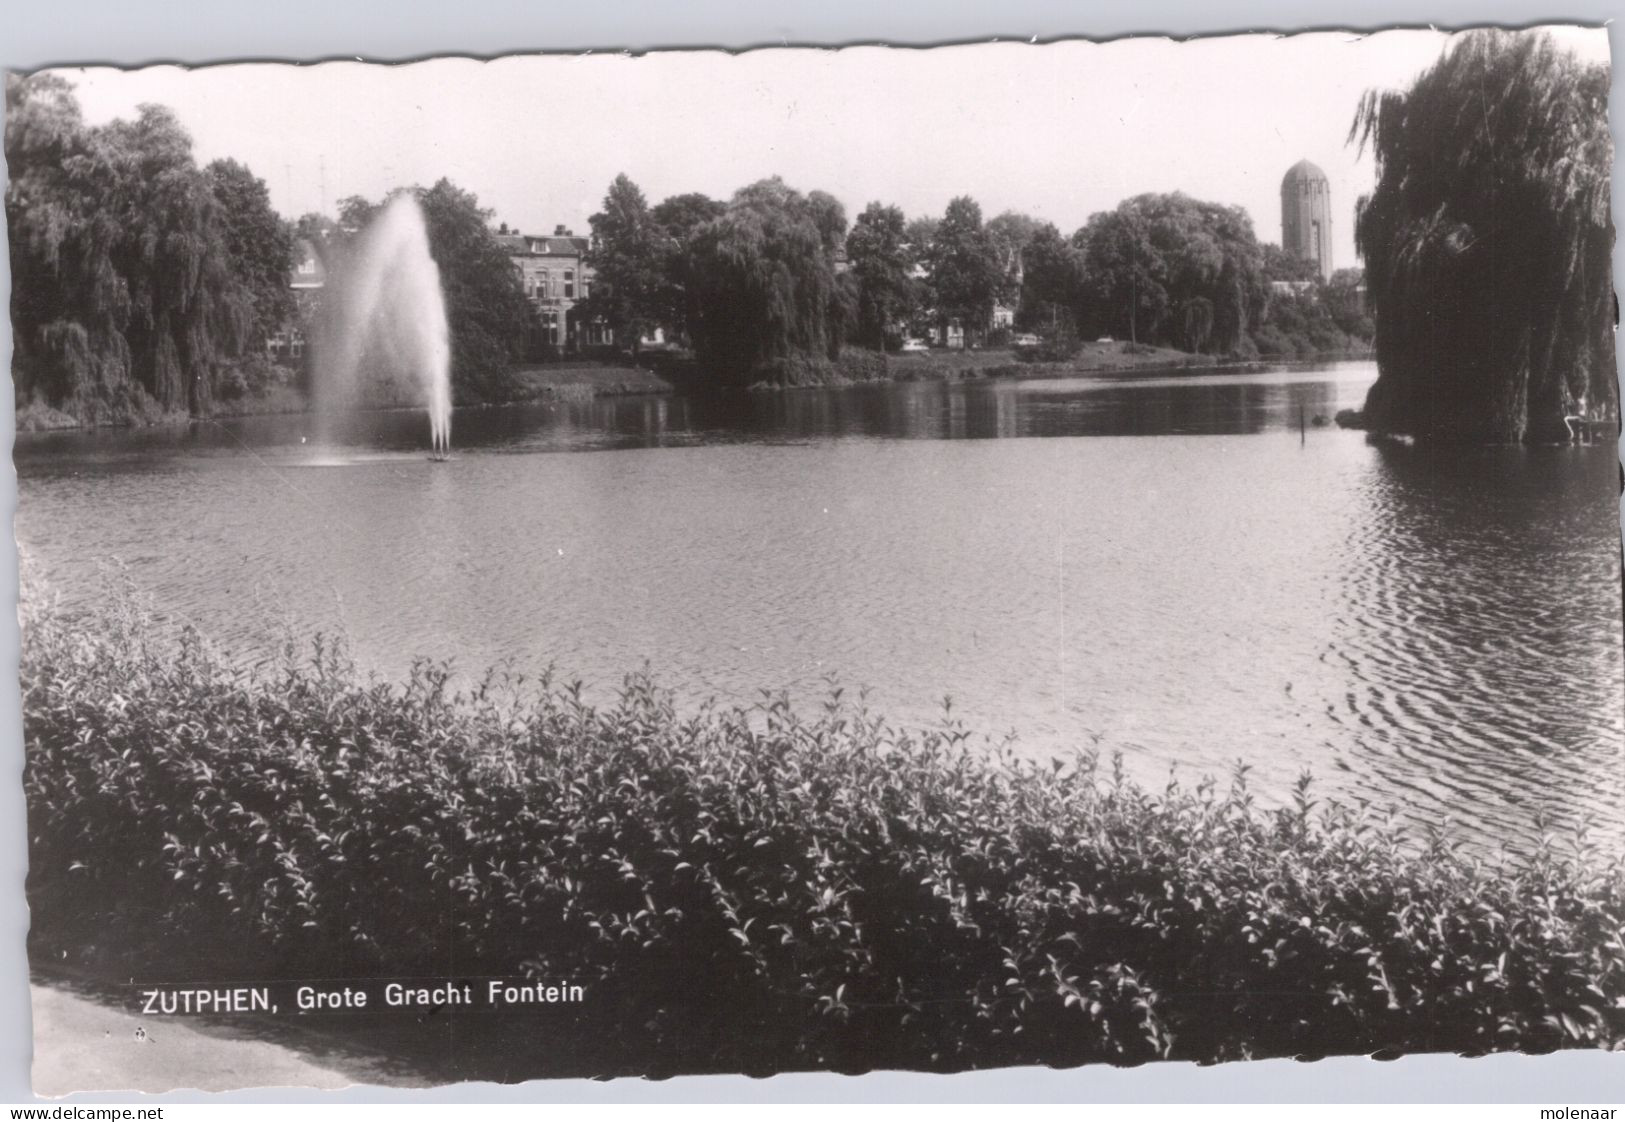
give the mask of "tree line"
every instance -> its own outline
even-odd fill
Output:
[[[293,308],[287,282],[292,236],[272,209],[264,184],[232,159],[197,166],[189,137],[168,108],[144,104],[135,119],[88,126],[67,82],[49,73],[25,77],[7,74],[5,144],[10,173],[5,206],[13,283],[14,383],[19,406],[38,400],[88,423],[122,423],[179,413],[206,414],[243,359],[288,317]]]
[[[1275,356],[1342,348],[1370,337],[1369,322],[1317,299],[1289,300],[1272,328],[1267,281],[1299,266],[1258,241],[1244,212],[1178,195],[1138,195],[1066,238],[1053,224],[1011,212],[986,220],[976,200],[958,196],[937,216],[906,217],[896,205],[872,202],[852,222],[833,194],[797,191],[776,177],[748,185],[725,201],[687,192],[653,206],[624,174],[613,181],[592,224],[596,285],[573,315],[601,319],[635,349],[638,338],[659,326],[691,346],[701,369],[723,381],[785,380],[793,367],[830,362],[849,344],[881,351],[956,323],[972,343],[984,340],[996,304],[1018,309],[1018,326],[1066,343],[1101,334],[1204,353]],[[351,242],[386,199],[344,198],[335,217],[308,214],[291,223],[274,212],[264,181],[233,159],[198,166],[188,134],[169,109],[147,104],[133,120],[88,125],[66,80],[44,74],[7,77],[6,151],[12,172],[5,199],[14,283],[14,384],[19,408],[44,405],[90,425],[207,414],[276,380],[303,376],[271,364],[266,342],[293,323],[320,341],[320,314],[295,306],[288,284],[297,238],[318,246],[331,283],[341,285]],[[442,178],[430,188],[415,187],[445,289],[458,400],[493,401],[509,396],[531,309],[485,209],[473,194]]]
[[[940,216],[908,216],[896,205],[872,201],[851,221],[834,195],[765,178],[722,200],[682,193],[652,206],[630,178],[617,176],[592,220],[595,285],[573,314],[603,319],[626,344],[661,326],[692,347],[698,368],[721,381],[796,380],[797,369],[833,362],[845,346],[882,351],[957,323],[968,342],[988,341],[995,306],[1014,308],[1016,329],[1042,334],[1053,358],[1097,336],[1236,358],[1300,357],[1375,343],[1381,372],[1363,417],[1370,427],[1428,437],[1499,440],[1560,439],[1576,425],[1617,419],[1609,199],[1612,147],[1606,124],[1607,67],[1582,65],[1544,35],[1480,31],[1467,35],[1405,92],[1371,92],[1361,103],[1349,137],[1377,155],[1378,187],[1358,207],[1356,241],[1369,267],[1369,308],[1352,269],[1321,283],[1308,265],[1259,240],[1243,210],[1175,193],[1135,195],[1066,236],[1054,224],[1013,212],[986,219],[974,198],[954,197]],[[13,280],[14,384],[19,409],[48,406],[90,425],[204,414],[272,377],[264,344],[295,316],[287,281],[296,237],[318,242],[340,281],[348,241],[381,202],[345,199],[337,220],[310,214],[290,224],[272,209],[264,182],[233,159],[198,165],[189,137],[170,110],[146,104],[134,119],[89,126],[60,76],[6,76],[7,223]],[[417,192],[445,289],[458,400],[502,400],[510,391],[531,307],[477,197],[445,179]]]
[[[659,325],[691,343],[702,367],[725,377],[757,378],[799,355],[834,357],[844,343],[885,351],[953,324],[974,344],[988,337],[996,305],[1012,308],[1016,328],[1043,333],[1059,344],[1102,335],[1193,352],[1242,357],[1286,357],[1367,346],[1375,329],[1359,303],[1357,270],[1345,270],[1309,293],[1271,291],[1270,281],[1313,279],[1313,268],[1258,240],[1245,211],[1176,194],[1136,195],[1067,237],[1053,224],[1011,211],[986,220],[978,203],[967,195],[952,199],[942,216],[908,217],[895,205],[872,201],[849,225],[841,202],[821,190],[802,194],[776,177],[749,185],[724,202],[689,193],[651,206],[642,190],[624,174],[613,180],[592,222],[595,287],[577,314],[599,316],[623,339],[636,339]]]
[[[19,415],[44,413],[88,425],[144,423],[175,416],[205,416],[280,383],[296,386],[306,373],[270,361],[267,342],[296,324],[318,342],[324,328],[322,307],[297,308],[289,283],[297,238],[317,245],[332,284],[342,284],[352,241],[385,200],[342,199],[337,219],[310,213],[291,223],[275,213],[264,181],[234,159],[197,164],[190,137],[169,108],[144,104],[134,119],[89,126],[68,82],[52,74],[6,75],[5,149],[10,171],[5,207],[13,282],[14,390]],[[429,188],[411,187],[424,211],[433,256],[440,267],[451,329],[455,391],[462,401],[501,400],[520,354],[518,332],[530,310],[510,261],[490,232],[491,213],[473,195],[444,178]]]

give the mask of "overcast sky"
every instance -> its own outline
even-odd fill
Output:
[[[971,194],[989,217],[1011,208],[1054,222],[1066,234],[1133,193],[1175,190],[1248,209],[1261,240],[1280,242],[1279,184],[1287,167],[1304,157],[1322,167],[1331,181],[1335,264],[1353,264],[1353,204],[1374,182],[1372,162],[1345,143],[1358,98],[1367,88],[1404,87],[1445,49],[1449,36],[1429,31],[1392,31],[1364,37],[1345,33],[1216,38],[1181,44],[1159,39],[1041,45],[1010,43],[920,49],[764,50],[735,56],[714,52],[432,60],[403,66],[332,62],[309,66],[274,64],[66,70],[92,123],[129,115],[144,101],[170,105],[195,138],[198,159],[235,156],[267,181],[275,207],[291,218],[355,193],[376,198],[395,186],[449,177],[525,232],[549,232],[560,222],[582,233],[614,174],[627,172],[652,202],[689,190],[725,198],[741,185],[776,173],[801,190],[823,189],[843,200],[852,218],[872,199],[898,204],[910,215],[939,214],[953,195]],[[1607,62],[1606,31],[1563,27],[1555,32],[1587,60]]]

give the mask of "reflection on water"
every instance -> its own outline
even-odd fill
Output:
[[[875,706],[909,723],[936,722],[945,693],[972,728],[1016,732],[1032,754],[1095,742],[1125,751],[1141,779],[1222,772],[1243,757],[1266,792],[1282,792],[1306,765],[1341,796],[1371,798],[1424,822],[1452,816],[1479,841],[1527,840],[1537,815],[1591,811],[1614,844],[1625,839],[1617,462],[1610,448],[1428,450],[1380,446],[1314,421],[1360,401],[1374,374],[1368,363],[1309,372],[887,386],[694,399],[640,398],[458,413],[454,464],[425,464],[426,421],[410,412],[350,417],[331,448],[311,447],[306,417],[276,417],[116,435],[21,438],[19,539],[70,596],[92,589],[95,561],[116,554],[164,604],[250,658],[284,625],[345,627],[365,664],[394,675],[418,653],[453,656],[465,671],[506,659],[529,671],[554,663],[602,697],[645,660],[685,698],[754,699],[762,687],[815,695],[827,674],[872,687]]]
[[[588,402],[461,410],[456,417],[456,450],[466,452],[542,452],[671,447],[839,438],[936,439],[1098,435],[1243,434],[1324,424],[1338,410],[1361,402],[1370,364],[1348,363],[1317,371],[1294,370],[1245,375],[1125,376],[1083,380],[978,381],[855,386],[836,391],[817,389],[688,397],[653,395],[603,398]],[[18,461],[43,474],[65,458],[73,471],[101,461],[118,463],[182,453],[263,456],[302,467],[424,454],[428,440],[428,424],[421,411],[399,410],[351,415],[321,426],[334,446],[316,447],[318,427],[309,415],[254,416],[115,434],[23,434],[17,449]]]
[[[1616,459],[1612,448],[1484,448],[1447,450],[1386,446],[1348,527],[1341,553],[1337,637],[1327,654],[1347,676],[1348,697],[1327,716],[1352,728],[1357,751],[1346,763],[1373,792],[1397,789],[1459,816],[1486,802],[1572,820],[1578,813],[1617,823],[1625,805],[1625,758],[1621,749],[1621,621]]]

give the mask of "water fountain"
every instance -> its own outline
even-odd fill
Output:
[[[449,333],[438,267],[432,258],[422,211],[413,194],[397,194],[365,229],[344,268],[318,363],[315,382],[317,415],[323,419],[370,402],[363,400],[365,376],[379,371],[393,393],[427,409],[433,460],[449,459],[451,410]]]

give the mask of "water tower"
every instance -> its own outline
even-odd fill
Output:
[[[1313,262],[1322,280],[1329,280],[1333,270],[1331,239],[1331,207],[1329,181],[1323,171],[1307,160],[1301,160],[1287,171],[1281,186],[1282,228],[1282,247],[1287,255]]]

